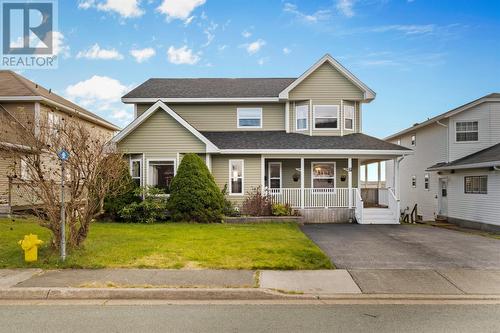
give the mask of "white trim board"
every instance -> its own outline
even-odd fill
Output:
[[[146,120],[155,112],[159,109],[161,109],[171,116],[173,118],[206,145],[206,153],[212,153],[220,151],[216,146],[185,120],[176,113],[163,102],[162,101],[158,101],[148,109],[140,116],[137,118],[118,134],[111,140],[115,143],[118,143],[126,137],[132,132],[141,124]]]
[[[353,74],[343,66],[330,55],[326,54],[318,61],[290,85],[279,94],[279,98],[284,99],[288,99],[290,91],[292,90],[317,69],[322,65],[327,62],[329,63],[343,75],[355,85],[363,91],[365,100],[369,102],[375,98],[376,93],[360,80]]]
[[[121,99],[123,103],[154,103],[158,101],[161,101],[165,103],[208,103],[212,102],[216,103],[221,102],[246,102],[250,103],[255,102],[280,102],[280,99],[277,97],[250,97],[252,98],[244,97],[237,97],[235,98],[123,98]]]

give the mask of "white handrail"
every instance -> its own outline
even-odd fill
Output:
[[[400,215],[400,200],[398,200],[393,190],[394,189],[388,188],[388,194],[389,192],[388,199],[388,206],[392,213],[395,218],[396,222],[399,223]]]
[[[357,223],[362,224],[363,222],[363,213],[364,205],[363,200],[361,195],[361,191],[358,189],[354,189],[356,193],[355,198],[355,215],[357,222]]]
[[[345,208],[349,207],[349,188],[328,188],[324,189],[308,188],[304,188],[303,195],[300,188],[278,188],[276,189],[268,189],[268,193],[270,196],[273,203],[287,204],[294,208],[298,208],[302,207],[309,208]]]

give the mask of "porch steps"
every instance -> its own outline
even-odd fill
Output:
[[[363,224],[399,224],[398,217],[394,216],[394,213],[388,208],[363,208]]]

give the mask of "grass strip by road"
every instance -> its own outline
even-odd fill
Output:
[[[85,243],[84,248],[72,251],[65,262],[61,264],[57,253],[50,248],[50,234],[47,229],[40,227],[34,219],[0,219],[0,268],[21,268],[34,267],[47,269],[54,268],[139,268],[210,269],[324,269],[333,268],[328,257],[292,223],[244,224],[240,225],[224,224],[193,224],[189,223],[143,224],[129,224],[97,222],[92,225],[89,236]],[[29,264],[24,262],[22,250],[17,242],[30,233],[36,234],[45,242],[40,249],[38,263]]]

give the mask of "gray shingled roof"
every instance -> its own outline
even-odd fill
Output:
[[[231,131],[227,132],[200,132],[220,149],[349,149],[372,150],[412,150],[363,134],[359,133],[342,136],[311,136],[295,133],[287,133],[284,131]]]
[[[500,161],[500,143],[495,145],[475,153],[468,155],[464,157],[448,163],[439,163],[432,166],[428,169],[430,170],[449,169],[455,167],[462,167],[475,164],[492,162],[496,162]]]
[[[192,78],[180,78],[176,79],[170,78],[152,78],[142,84],[128,93],[122,98],[243,98],[266,97],[278,97],[279,93],[291,84],[297,78]]]

